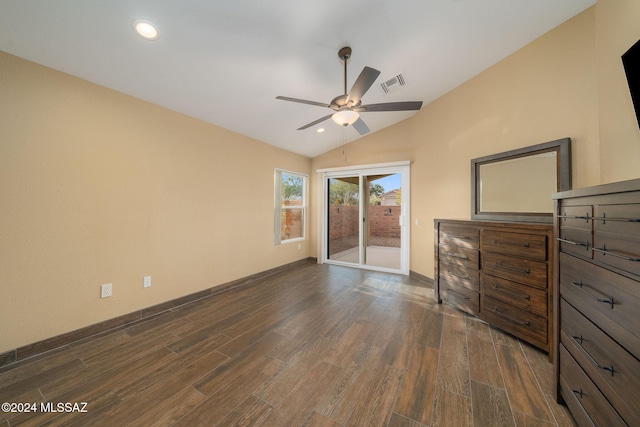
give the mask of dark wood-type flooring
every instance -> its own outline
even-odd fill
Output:
[[[0,373],[0,402],[37,403],[38,413],[0,413],[0,426],[36,425],[119,426],[229,426],[235,425],[286,426],[477,426],[574,426],[565,408],[556,404],[552,397],[552,367],[545,354],[480,321],[434,302],[433,291],[415,278],[311,263],[255,281],[251,286],[235,289],[173,310],[141,323],[89,339]],[[40,412],[40,402],[87,403],[85,412]]]

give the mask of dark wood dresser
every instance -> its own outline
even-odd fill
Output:
[[[556,240],[554,251],[558,254],[556,264],[554,303],[556,310],[556,347],[555,368],[557,384],[557,399],[566,403],[580,426],[640,426],[640,179],[557,193],[554,197],[556,204],[555,216]]]
[[[435,292],[438,303],[444,302],[466,312],[474,315],[503,330],[550,353],[553,341],[551,333],[553,324],[552,305],[552,263],[553,228],[552,224],[545,224],[435,219],[435,254]]]

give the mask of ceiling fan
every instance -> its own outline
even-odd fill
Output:
[[[352,125],[361,136],[369,132],[369,128],[359,116],[360,112],[378,112],[401,111],[420,110],[423,101],[394,102],[362,105],[361,98],[373,84],[381,72],[366,65],[356,80],[350,92],[347,92],[347,63],[353,50],[349,47],[343,47],[337,54],[344,64],[344,94],[336,97],[329,104],[289,97],[277,96],[276,99],[329,108],[335,111],[301,127],[296,130],[303,130],[320,123],[330,118],[339,125],[347,126]]]

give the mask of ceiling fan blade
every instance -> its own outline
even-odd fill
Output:
[[[363,118],[358,118],[352,125],[361,136],[370,132],[370,130],[366,124],[362,119]]]
[[[328,115],[323,117],[299,128],[296,130],[303,130],[313,126],[326,120],[330,118],[334,114],[330,114]]]
[[[378,77],[381,72],[370,67],[365,66],[364,68],[356,80],[347,98],[347,102],[352,101],[354,105],[358,103],[362,97],[369,89],[373,84]]]
[[[401,111],[418,110],[422,107],[423,101],[409,101],[405,102],[395,102],[363,105],[352,109],[358,112],[374,112],[397,111]]]
[[[281,96],[277,96],[276,99],[287,101],[300,103],[317,106],[330,108],[329,107],[331,106],[329,104],[312,101],[294,98]]]

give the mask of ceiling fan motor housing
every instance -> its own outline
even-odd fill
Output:
[[[357,107],[361,104],[361,99],[356,103],[353,102],[353,100],[347,102],[348,95],[344,94],[346,95],[341,95],[336,97],[331,101],[330,106],[333,110],[338,111],[345,109],[349,109]]]

